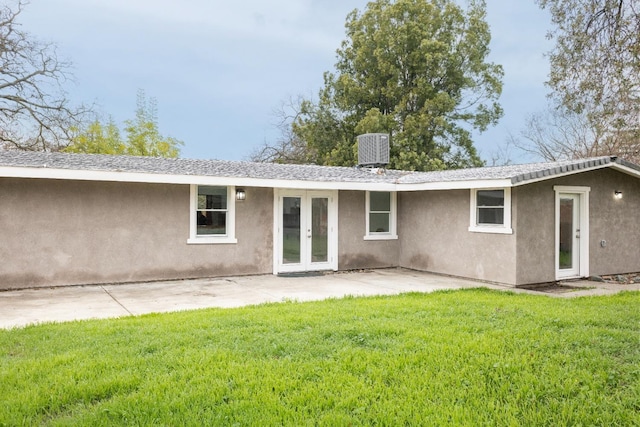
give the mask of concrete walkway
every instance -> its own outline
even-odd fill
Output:
[[[95,318],[108,318],[157,312],[166,312],[213,307],[228,308],[272,302],[320,300],[348,296],[387,295],[411,292],[431,292],[436,290],[481,287],[525,293],[541,294],[540,292],[518,289],[475,281],[403,269],[380,269],[360,272],[329,273],[315,276],[293,277],[282,277],[270,275],[201,279],[123,284],[77,286],[31,289],[0,292],[0,328],[18,327],[41,322],[56,322]],[[596,294],[601,295],[615,293],[623,289],[640,290],[640,284],[613,287],[608,284],[597,284],[593,282],[571,282],[570,286],[576,286],[584,288],[567,292],[553,292],[548,295],[563,297]]]

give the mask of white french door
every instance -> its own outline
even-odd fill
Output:
[[[311,271],[320,270],[337,270],[337,191],[281,190],[276,190],[274,196],[274,273]]]
[[[556,242],[555,249],[556,279],[575,278],[588,276],[589,240],[588,199],[589,187],[567,187],[555,186],[556,194]]]

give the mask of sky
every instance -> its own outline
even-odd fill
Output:
[[[301,95],[313,99],[323,84],[323,73],[334,69],[336,50],[345,36],[344,24],[348,13],[355,9],[364,10],[367,0],[247,0],[237,1],[205,0],[31,0],[18,19],[23,29],[39,39],[56,45],[59,58],[71,60],[74,81],[65,86],[72,103],[95,104],[97,111],[119,123],[134,117],[137,90],[157,100],[159,129],[162,134],[184,141],[180,157],[229,160],[246,160],[253,150],[265,142],[274,142],[278,135],[274,112],[287,99]],[[487,0],[487,20],[492,34],[490,61],[504,66],[503,92],[500,101],[505,113],[498,125],[481,134],[474,134],[475,145],[488,164],[498,152],[504,153],[507,137],[524,129],[526,116],[545,109],[548,90],[544,85],[550,69],[545,55],[553,46],[546,36],[550,23],[548,12],[540,10],[533,0]],[[512,147],[506,152],[511,161],[519,163],[537,159]]]

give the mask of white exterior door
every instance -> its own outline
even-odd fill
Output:
[[[337,191],[281,190],[276,190],[274,204],[274,273],[325,270],[337,270]]]
[[[588,207],[588,187],[564,187],[556,186],[556,237],[555,241],[556,279],[576,278],[588,276],[589,236]]]

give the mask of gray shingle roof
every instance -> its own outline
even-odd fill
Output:
[[[385,175],[378,175],[353,167],[329,167],[313,165],[292,165],[235,161],[206,160],[179,158],[172,159],[149,157],[102,155],[12,151],[11,151],[0,151],[0,166],[44,167],[57,169],[158,174],[266,179],[338,182],[390,182],[397,176],[397,172]]]
[[[407,175],[400,178],[400,183],[420,183],[443,182],[508,179],[513,184],[574,172],[600,167],[615,162],[636,169],[640,171],[640,167],[613,157],[601,157],[553,162],[535,163],[504,166],[475,168],[441,171]]]
[[[523,183],[527,181],[606,166],[611,163],[620,164],[640,172],[640,166],[612,157],[602,157],[554,162],[427,172],[414,172],[387,170],[383,173],[375,173],[370,170],[353,167],[333,167],[310,165],[292,165],[236,161],[202,160],[178,158],[172,159],[145,157],[35,152],[11,151],[0,151],[0,167],[50,168],[54,169],[86,171],[125,172],[134,173],[191,176],[240,178],[325,182],[407,184],[423,184],[486,180],[510,180],[512,184]]]

